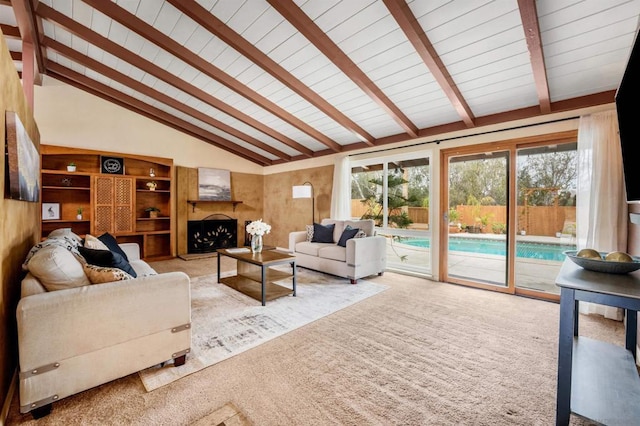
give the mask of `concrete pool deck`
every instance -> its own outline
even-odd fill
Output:
[[[504,256],[469,252],[450,251],[448,255],[448,272],[450,276],[471,279],[471,277],[484,283],[502,283],[506,282],[506,264]],[[555,279],[563,262],[559,261],[532,259],[516,257],[516,287],[530,289],[552,294],[559,294],[559,289],[555,284]],[[431,253],[430,248],[423,248],[400,243],[388,237],[387,246],[388,267],[395,269],[405,269],[412,272],[431,273]],[[517,235],[516,241],[543,244],[575,245],[575,237],[564,235],[560,237],[530,236]],[[456,238],[505,240],[506,235],[490,234],[476,234],[459,233],[450,235]],[[417,239],[429,238],[429,236],[416,236]],[[499,284],[495,286],[505,286]]]

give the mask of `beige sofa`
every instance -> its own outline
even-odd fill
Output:
[[[17,309],[19,356],[20,412],[25,413],[31,411],[35,418],[48,414],[51,408],[51,402],[172,359],[176,365],[184,364],[191,343],[190,280],[186,274],[179,272],[157,274],[140,256],[138,244],[120,244],[138,277],[133,279],[77,287],[49,292],[30,271],[22,282],[22,296]],[[67,255],[58,251],[58,259]],[[50,256],[54,263],[57,256]]]
[[[308,236],[308,231],[297,231],[289,234],[289,251],[296,256],[296,265],[311,269],[343,277],[349,278],[354,285],[359,278],[376,274],[382,275],[386,268],[386,237],[374,236],[374,222],[370,220],[346,220],[323,219],[321,225],[327,225],[334,224],[333,241],[329,243],[313,242]],[[358,228],[365,234],[361,237],[354,237],[346,241],[346,248],[337,244],[347,224],[352,228]]]

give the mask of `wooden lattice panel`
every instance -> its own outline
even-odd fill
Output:
[[[95,205],[109,205],[113,204],[113,177],[105,177],[99,176],[95,178]]]
[[[103,205],[105,206],[96,206],[94,216],[94,233],[99,234],[107,232],[112,232],[113,226],[113,206]]]
[[[131,205],[133,196],[133,180],[129,178],[116,178],[114,183],[115,185],[114,192],[116,205]]]
[[[114,232],[116,233],[133,232],[133,212],[131,206],[118,206],[115,208],[114,227]]]

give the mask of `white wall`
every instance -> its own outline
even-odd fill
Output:
[[[64,146],[172,158],[175,165],[190,167],[205,167],[225,169],[244,173],[263,174],[263,167],[164,125],[54,79],[44,76],[43,86],[36,86],[34,96],[34,116],[40,130],[42,144]]]

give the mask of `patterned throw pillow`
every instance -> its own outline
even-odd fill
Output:
[[[313,239],[314,228],[313,225],[306,225],[306,240],[307,242],[311,242]]]
[[[366,235],[365,231],[357,227],[358,231],[353,238],[362,238],[366,237]],[[345,231],[348,230],[355,229],[350,225],[346,225],[345,230]]]
[[[91,284],[98,284],[111,282],[116,281],[126,280],[133,279],[131,275],[118,268],[104,267],[88,264],[85,263],[83,266],[85,274],[88,278]]]
[[[32,247],[22,265],[22,269],[25,271],[29,270],[28,264],[34,255],[39,251],[45,247],[52,246],[58,246],[68,250],[80,260],[82,258],[78,250],[79,242],[75,237],[68,235],[62,235],[48,238]]]

